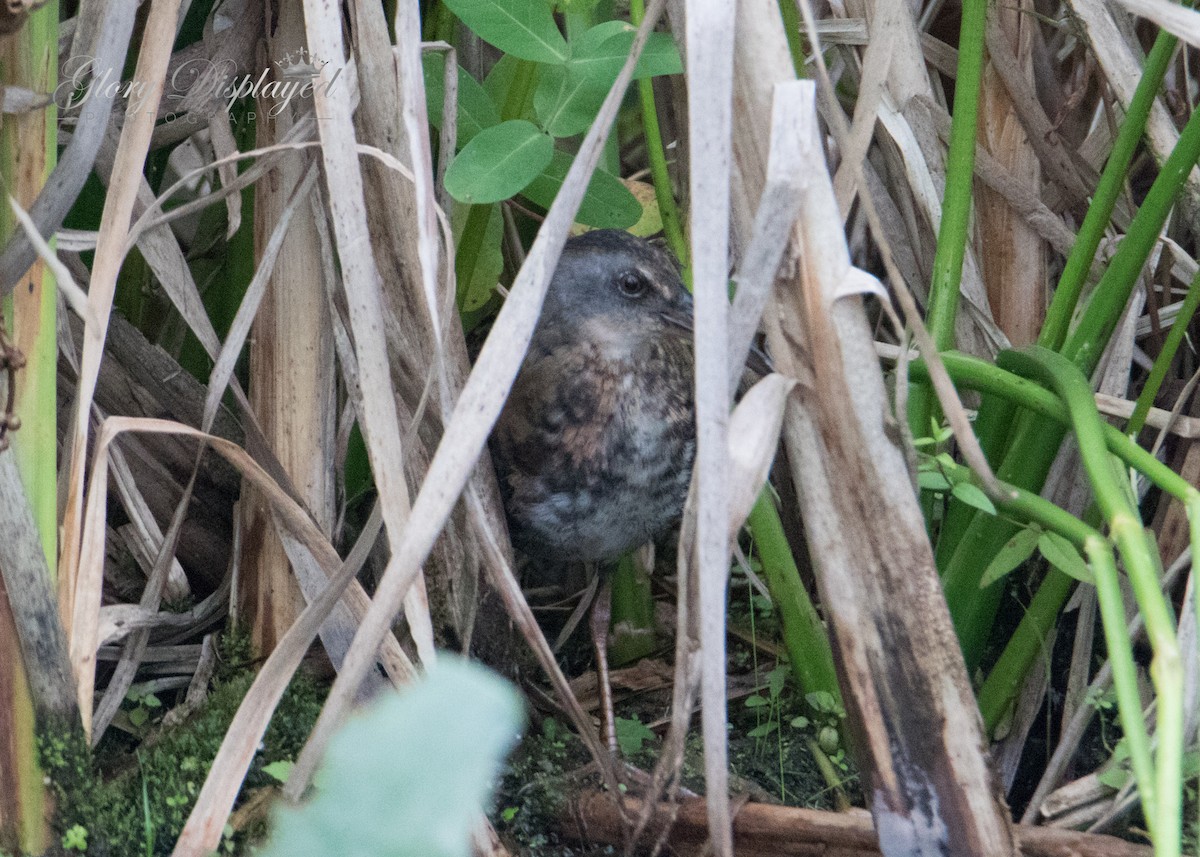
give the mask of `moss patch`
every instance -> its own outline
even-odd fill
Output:
[[[81,735],[63,734],[43,735],[39,746],[42,764],[51,781],[58,805],[57,822],[63,852],[98,857],[138,855],[169,855],[198,794],[220,744],[255,675],[244,667],[217,677],[206,704],[183,724],[156,732],[139,744],[132,744],[128,736],[109,733],[93,757]],[[276,782],[262,769],[273,762],[291,760],[298,753],[319,712],[325,690],[305,674],[298,674],[282,699],[244,782],[244,791]],[[238,659],[225,657],[225,664],[237,664]]]

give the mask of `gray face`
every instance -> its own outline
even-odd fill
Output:
[[[567,241],[547,294],[540,327],[551,333],[576,338],[585,330],[602,324],[630,336],[647,336],[666,329],[691,329],[692,298],[683,285],[678,270],[666,253],[640,239],[618,230],[595,230]]]

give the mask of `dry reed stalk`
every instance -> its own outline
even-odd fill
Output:
[[[1000,194],[985,186],[976,186],[976,232],[983,276],[996,322],[1016,347],[1035,342],[1045,313],[1047,269],[1045,248],[1039,235]],[[1019,181],[1033,188],[1040,188],[1042,170],[1013,104],[1012,99],[991,61],[985,66],[980,100],[978,136],[983,148]],[[1032,85],[1032,42],[1037,36],[1038,21],[1028,1],[1015,8],[991,8],[988,23],[1014,52],[1019,70]]]
[[[877,828],[883,833],[885,853],[906,854],[922,848],[958,854],[1001,855],[1015,852],[1006,806],[994,790],[978,713],[943,598],[905,458],[888,423],[890,419],[882,379],[859,299],[843,292],[851,270],[819,139],[811,126],[805,131],[813,162],[800,218],[777,282],[776,301],[767,316],[768,341],[782,371],[813,385],[788,412],[784,435],[838,659],[839,670]],[[735,131],[735,150],[745,198],[755,199],[764,184],[765,145],[751,129],[767,127],[772,100],[805,98],[812,105],[812,89],[799,84],[777,85],[794,77],[778,18],[765,1],[740,3],[736,88],[745,118]]]
[[[254,193],[255,266],[261,265],[271,233],[289,204],[295,207],[256,317],[249,350],[249,399],[266,439],[301,500],[324,533],[332,534],[335,516],[334,451],[335,386],[333,342],[315,219],[326,215],[304,199],[297,207],[291,198],[309,168],[308,154],[282,160],[269,182],[256,182]],[[268,654],[304,608],[304,597],[281,540],[274,535],[269,504],[252,492],[246,492],[239,503],[244,537],[236,592],[237,620],[250,630],[256,652]],[[266,58],[278,72],[306,43],[303,15],[296,5],[285,5],[272,14],[266,25]],[[256,99],[256,141],[260,146],[278,143],[312,106],[310,99],[299,99],[290,106],[268,93]],[[238,195],[226,197],[241,206]]]

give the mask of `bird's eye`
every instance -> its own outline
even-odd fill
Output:
[[[616,282],[618,291],[625,297],[633,299],[639,298],[645,294],[649,285],[646,279],[640,272],[632,271],[626,271],[619,275]]]

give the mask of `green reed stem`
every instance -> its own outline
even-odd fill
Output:
[[[959,302],[963,262],[968,239],[972,202],[978,109],[982,78],[987,0],[963,0],[953,111],[946,166],[946,184],[933,267],[926,324],[939,351],[954,348],[954,328]],[[936,411],[932,386],[920,385],[909,391],[909,424],[915,436],[924,436],[929,431],[930,419]]]
[[[842,705],[830,643],[823,624],[803,584],[778,514],[769,492],[766,488],[760,495],[749,516],[748,523],[753,533],[764,579],[780,618],[783,640],[793,675],[804,692],[827,691]]]
[[[1098,506],[1107,521],[1143,617],[1154,654],[1150,670],[1157,697],[1157,753],[1153,764],[1137,686],[1123,603],[1110,547],[1091,538],[1086,551],[1095,571],[1102,618],[1117,689],[1119,711],[1146,816],[1159,857],[1179,855],[1181,812],[1183,736],[1183,671],[1172,611],[1160,588],[1157,556],[1134,503],[1119,483],[1104,439],[1103,424],[1086,377],[1066,357],[1036,346],[1026,350],[1004,353],[1003,358],[1015,369],[1048,385],[1060,396],[1068,408],[1083,464]],[[1122,679],[1116,679],[1118,661],[1125,661]]]
[[[1150,109],[1158,93],[1178,40],[1165,31],[1161,31],[1145,61],[1141,78],[1120,127],[1095,192],[1057,285],[1038,341],[1040,345],[1055,350],[1062,346],[1086,279],[1122,188],[1133,156],[1142,139]]]
[[[1135,437],[1144,425],[1145,420],[1186,333],[1191,320],[1200,304],[1200,270],[1189,285],[1187,294],[1158,355],[1155,360],[1150,373],[1136,402],[1134,410],[1125,429],[1126,433]]]
[[[658,117],[652,79],[642,79],[637,82],[648,160],[665,236],[671,249],[686,270],[690,267],[688,245],[675,199]],[[644,0],[631,0],[630,9],[632,23],[639,27],[644,17]]]

